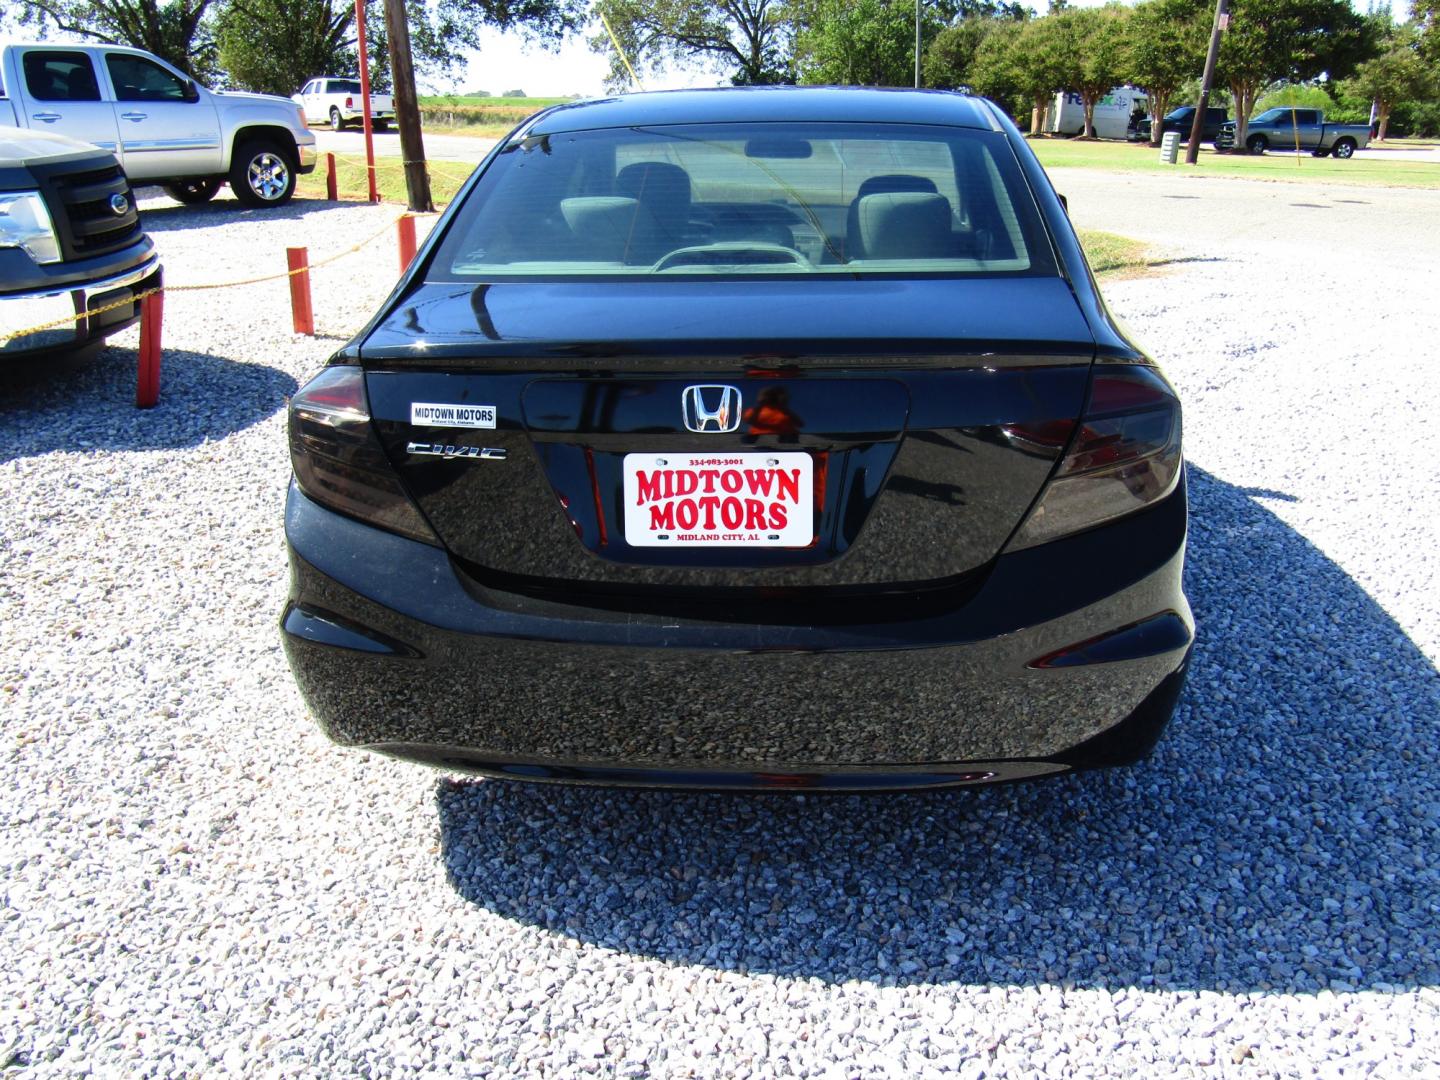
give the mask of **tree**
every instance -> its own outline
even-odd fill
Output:
[[[1067,39],[1066,67],[1066,88],[1080,95],[1084,113],[1083,138],[1095,138],[1093,118],[1095,107],[1124,77],[1126,38],[1130,9],[1111,4],[1103,8],[1070,9],[1055,17],[1064,24],[1063,31]]]
[[[996,26],[1001,25],[998,20],[981,18],[968,18],[941,31],[925,52],[923,64],[923,78],[926,86],[941,89],[956,89],[973,87],[975,59],[982,44]]]
[[[1406,102],[1432,98],[1440,94],[1440,83],[1435,70],[1419,52],[1420,32],[1415,26],[1408,24],[1392,29],[1385,51],[1378,56],[1359,65],[1353,78],[1345,81],[1344,88],[1350,95],[1375,101],[1378,126],[1377,141],[1386,140],[1391,116],[1396,106]]]
[[[1162,136],[1161,119],[1170,111],[1181,88],[1203,70],[1210,23],[1210,6],[1203,0],[1144,0],[1132,11],[1125,38],[1124,78],[1146,91],[1151,122],[1151,146],[1159,146]]]
[[[1421,55],[1433,63],[1440,63],[1440,0],[1413,0],[1411,10],[1413,19],[1418,31],[1418,45]]]
[[[1217,67],[1217,79],[1227,85],[1232,93],[1236,122],[1236,148],[1245,146],[1248,121],[1259,93],[1276,81],[1302,82],[1325,75],[1334,80],[1349,75],[1359,63],[1375,55],[1374,32],[1346,0],[1233,0],[1229,29],[1223,34]]]
[[[284,95],[292,94],[310,78],[319,75],[358,75],[358,59],[355,48],[354,5],[346,0],[230,0],[216,20],[215,38],[219,49],[219,59],[231,85],[245,90]]]
[[[21,0],[17,22],[41,30],[53,29],[96,41],[120,43],[151,52],[198,80],[207,81],[216,74],[217,52],[209,27],[212,0]]]
[[[819,0],[806,5],[795,41],[796,67],[801,83],[885,86],[913,86],[915,53],[915,0]],[[937,37],[945,26],[946,12],[932,3],[921,7],[922,48]]]
[[[737,85],[794,82],[791,52],[793,29],[780,0],[599,0],[595,10],[608,24],[625,55],[615,49],[608,33],[601,32],[590,40],[594,51],[611,55],[610,85],[624,86],[629,80],[625,57],[640,70],[662,70],[668,63],[701,61],[726,71]]]
[[[354,0],[224,0],[215,21],[215,38],[228,85],[244,90],[289,96],[310,78],[319,75],[356,77],[359,73]],[[450,71],[462,58],[462,50],[477,43],[474,27],[454,23],[444,24],[420,2],[411,2],[407,10],[416,68],[429,74]],[[382,93],[391,87],[388,36],[382,0],[366,0],[366,17],[371,89]],[[473,4],[472,18],[483,19],[481,7]]]
[[[1019,105],[1030,103],[1029,94],[1021,85],[1014,61],[1015,49],[1024,24],[1019,22],[1001,22],[990,29],[978,46],[968,72],[971,89],[993,100],[1013,116],[1019,115]]]
[[[1017,4],[978,3],[973,0],[965,0],[958,21],[940,31],[924,54],[924,82],[926,86],[941,89],[973,88],[976,57],[983,42],[999,26],[1023,21],[1029,17],[1029,10]]]
[[[1049,16],[1016,24],[1014,30],[996,31],[986,38],[977,52],[975,67],[976,84],[981,93],[998,99],[1006,95],[1013,102],[1019,95],[1031,106],[1031,135],[1039,134],[1044,111],[1055,94],[1067,88],[1066,83],[1073,70],[1071,53],[1074,46],[1065,24],[1058,17]]]
[[[202,82],[211,82],[221,72],[219,37],[227,39],[228,67],[235,85],[290,95],[310,76],[356,74],[359,62],[354,55],[353,1],[341,0],[20,0],[17,21],[22,25],[56,30],[95,40],[122,43],[154,53]],[[586,19],[586,0],[409,0],[407,7],[413,51],[421,71],[447,71],[462,59],[465,50],[478,47],[481,28],[516,29],[547,46],[580,27]],[[373,44],[372,67],[380,84],[388,70],[386,34],[379,0],[367,0],[367,22]]]

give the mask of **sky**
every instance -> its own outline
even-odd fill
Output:
[[[468,68],[458,73],[454,80],[422,82],[421,93],[460,93],[471,90],[487,90],[496,96],[510,89],[522,89],[530,96],[594,96],[603,93],[609,64],[606,57],[591,51],[585,34],[573,37],[557,51],[547,51],[535,45],[527,46],[518,34],[484,31],[481,49],[469,54]],[[646,89],[669,89],[728,84],[728,78],[700,68],[672,70],[658,77],[642,76]],[[1409,0],[1390,0],[1396,18],[1404,18],[1409,6]],[[1071,0],[1074,7],[1100,6],[1107,0]],[[1352,1],[1358,9],[1364,10],[1368,0]]]

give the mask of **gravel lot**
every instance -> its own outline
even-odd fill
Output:
[[[1146,766],[1025,786],[903,798],[736,797],[540,788],[465,780],[329,746],[309,723],[280,651],[276,620],[283,598],[284,398],[377,306],[395,273],[391,237],[314,276],[320,340],[291,336],[283,284],[168,297],[163,401],[152,413],[132,409],[136,332],[124,334],[98,363],[41,383],[0,385],[1,696],[5,735],[0,812],[0,1065],[59,1075],[601,1074],[627,1076],[1114,1075],[1430,1076],[1440,1055],[1440,784],[1434,756],[1440,725],[1440,489],[1435,462],[1440,410],[1440,197],[1433,193],[1069,172],[1056,177],[1078,223],[1151,239],[1176,261],[1158,275],[1107,284],[1110,302],[1163,361],[1185,398],[1194,513],[1190,586],[1201,634],[1188,691],[1167,740]],[[278,219],[240,212],[228,199],[197,210],[145,203],[171,283],[223,280],[282,268],[285,243],[309,243],[313,260],[381,230],[395,209],[299,203]]]

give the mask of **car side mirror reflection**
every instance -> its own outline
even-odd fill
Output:
[[[184,100],[189,103],[195,103],[199,101],[200,97],[197,86],[193,80],[187,80],[184,85]]]

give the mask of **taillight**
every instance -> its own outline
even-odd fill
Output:
[[[1181,474],[1181,408],[1173,391],[1157,371],[1146,366],[1097,366],[1085,411],[1066,452],[1036,505],[1011,542],[1011,549],[1025,548],[1111,521],[1162,499],[1175,490]]]
[[[438,538],[405,492],[371,427],[362,369],[351,366],[334,366],[324,369],[291,399],[288,428],[292,464],[299,487],[313,500],[339,512],[412,539],[439,546]]]
[[[345,109],[354,109],[354,100],[352,96],[347,96],[345,100]]]

